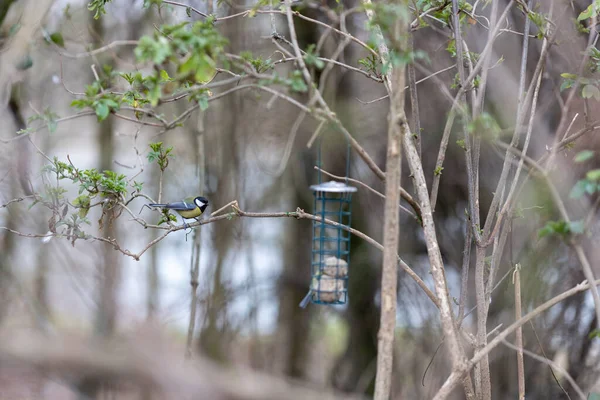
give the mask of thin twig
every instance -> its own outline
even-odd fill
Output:
[[[111,244],[117,251],[138,261],[146,251],[164,239],[170,234],[182,230],[199,227],[205,225],[225,220],[230,220],[236,217],[259,218],[287,218],[306,219],[314,221],[321,222],[320,217],[305,212],[299,208],[293,212],[279,212],[267,213],[247,212],[238,208],[237,201],[233,201],[224,206],[219,209],[209,218],[183,225],[171,226],[167,227],[163,226],[151,225],[140,219],[134,219],[145,228],[157,229],[165,231],[162,235],[152,240],[138,252],[134,253],[129,250],[124,248],[113,238],[106,238],[89,235],[87,239]],[[436,295],[431,291],[420,277],[399,257],[396,258],[400,266],[419,286],[438,308],[439,302]],[[383,245],[362,232],[350,227],[325,218],[324,223],[344,230],[362,239],[379,250],[383,251]],[[58,233],[48,234],[37,234],[20,232],[10,228],[0,226],[0,229],[10,232],[18,236],[32,238],[65,237],[71,238],[70,236]],[[229,207],[233,208],[233,211],[223,215],[214,215],[222,212]],[[128,210],[132,216],[134,215]]]
[[[466,302],[468,287],[469,275],[472,241],[471,224],[467,219],[465,226],[466,233],[464,246],[463,253],[463,259],[461,271],[461,288],[459,300],[459,308],[457,317],[459,328],[464,318],[464,310]]]
[[[102,53],[115,47],[124,46],[137,46],[140,42],[136,40],[115,40],[107,45],[90,51],[79,53],[74,54],[66,52],[59,52],[60,55],[69,58],[75,59],[89,57],[97,55]]]
[[[215,211],[211,213],[211,216],[216,216],[223,212],[225,210],[235,205],[237,206],[237,200],[233,200],[228,203]]]
[[[341,179],[347,180],[350,182],[355,183],[364,187],[379,197],[385,199],[385,195],[382,193],[376,190],[367,184],[359,180],[347,177],[344,177],[332,174],[316,166],[313,169],[318,170],[327,175],[333,178],[343,180]],[[399,205],[400,209],[412,216],[415,220],[420,221],[419,217],[414,213],[400,204]]]
[[[518,348],[517,353],[517,374],[518,380],[519,400],[525,400],[525,378],[523,352],[523,338],[522,327],[518,327],[516,331],[516,347]],[[517,263],[513,274],[513,278],[515,301],[515,320],[520,320],[522,316],[521,288],[520,273],[521,266]]]
[[[418,94],[416,76],[414,63],[409,63],[407,68],[408,74],[411,110],[412,130],[415,138],[417,150],[420,157],[422,157],[421,150],[421,127],[419,111]],[[409,43],[409,51],[413,51],[414,47],[414,34],[409,33],[408,41]]]
[[[494,228],[490,234],[486,244],[495,238],[497,230],[499,229],[503,221],[508,215],[514,205],[513,199],[516,192],[517,185],[525,160],[521,156],[508,194],[503,207],[499,214]],[[488,292],[492,285],[495,278],[502,255],[507,233],[508,225],[505,225],[500,235],[500,243],[494,254],[488,280]],[[541,84],[541,75],[540,73],[534,91],[529,122],[524,144],[521,154],[526,155],[532,134],[533,124],[536,113],[538,95]],[[511,153],[511,159],[515,158]],[[489,300],[489,296],[486,298]]]
[[[206,14],[191,6],[187,4],[177,2],[170,0],[162,0],[162,3],[173,5],[181,7],[185,7],[187,9],[203,17],[208,18],[209,15]]]
[[[195,329],[197,305],[197,290],[199,283],[200,246],[200,242],[199,238],[200,232],[195,229],[194,234],[193,248],[191,256],[190,275],[190,308],[188,328],[186,343],[186,359],[191,359],[192,355],[194,333]]]
[[[0,204],[0,208],[5,208],[14,203],[20,202],[25,200],[29,198],[34,198],[37,196],[35,195],[28,195],[30,196],[25,196],[13,199],[4,204]]]
[[[453,368],[458,368],[466,362],[465,356],[455,328],[445,276],[443,263],[436,235],[431,206],[427,191],[427,187],[421,163],[415,146],[409,134],[406,134],[403,139],[405,150],[406,148],[408,162],[411,172],[415,177],[418,196],[421,204],[424,234],[433,278],[437,296],[440,301],[440,312],[444,334],[446,338],[449,338],[449,348],[453,361]]]
[[[44,128],[47,128],[48,126],[46,123],[35,128],[29,128],[25,133],[21,134],[9,139],[4,139],[0,138],[0,142],[5,143],[9,143],[15,141],[24,139],[28,136]],[[95,111],[89,110],[90,111],[85,111],[69,116],[58,119],[54,121],[56,124],[81,117],[86,116],[96,115]]]
[[[488,354],[519,327],[533,319],[550,308],[570,297],[594,287],[600,285],[600,280],[595,280],[592,285],[585,281],[543,303],[517,321],[516,321],[497,335],[494,339],[490,340],[484,348],[475,352],[474,356],[466,363],[455,368],[439,390],[433,398],[433,400],[442,400],[447,398],[456,386],[460,383],[462,379],[474,366],[484,356]]]
[[[544,350],[544,348],[538,335],[534,325],[533,321],[529,321],[532,331],[540,348],[540,352],[541,351],[544,358],[549,359]],[[564,393],[568,400],[571,400],[571,398],[567,391],[565,389],[556,375],[551,365],[549,365],[549,368],[554,380],[563,393]]]
[[[483,63],[487,55],[491,50],[495,41],[496,35],[501,25],[497,23],[491,35],[494,40],[488,40],[480,56],[479,60],[467,78],[463,80],[449,112],[448,117],[442,138],[434,172],[431,194],[431,201],[432,207],[435,207],[437,200],[437,195],[439,184],[441,177],[440,173],[444,160],[451,130],[457,110],[463,115],[467,115],[461,100],[465,92],[470,89],[473,81],[483,67]],[[505,18],[513,5],[513,1],[510,1],[500,18],[501,20]],[[473,229],[474,236],[477,243],[481,242],[480,234],[477,229]],[[457,40],[457,57],[462,53],[458,53],[459,40]],[[471,203],[470,211],[473,216],[474,211]],[[461,39],[461,35],[455,35],[457,39]],[[473,223],[475,226],[477,222],[474,217]],[[470,168],[468,163],[466,168]],[[458,61],[457,65],[461,64]],[[465,139],[465,146],[467,144]],[[462,47],[462,43],[459,45]]]
[[[383,79],[366,71],[341,62],[331,58],[317,57],[317,59],[322,61],[330,65],[336,65],[348,70],[354,72],[361,74],[377,82],[383,82]],[[294,57],[286,57],[273,62],[274,65],[289,62],[296,62],[298,58]]]
[[[543,178],[551,194],[552,199],[565,223],[569,224],[571,220],[559,192],[548,173],[541,165],[515,148],[500,142],[498,142],[499,145],[519,156],[537,171],[538,175]],[[589,282],[595,281],[594,273],[587,257],[580,243],[571,238],[570,243],[574,250],[580,262],[584,275]],[[591,292],[594,303],[595,311],[598,325],[600,328],[600,296],[597,289],[594,287]]]
[[[309,148],[310,149],[319,135],[322,129],[325,124],[325,122],[326,121],[322,120],[317,127],[317,128],[307,143],[307,148]]]
[[[571,385],[581,400],[585,400],[588,398],[576,382],[568,372],[568,371],[563,368],[559,365],[546,357],[542,357],[518,345],[514,345],[504,339],[501,343],[517,352],[517,354],[521,354],[521,358],[523,353],[532,358],[538,361],[548,365],[553,368],[559,371],[566,379]]]
[[[484,247],[493,241],[492,234],[496,229],[492,230],[492,225],[498,210],[501,200],[500,196],[508,178],[508,173],[513,160],[514,156],[507,153],[499,180],[491,202],[483,230],[483,236],[489,235],[491,239],[484,243],[487,240],[477,232],[476,239],[478,245]],[[551,39],[543,42],[541,52],[530,84],[522,104],[523,110],[518,119],[515,125],[515,129],[510,144],[510,148],[516,148],[519,141],[521,126],[525,117],[525,111],[533,100],[535,90],[534,89],[537,84],[537,80],[542,73],[546,59],[549,53],[549,48],[554,38],[555,32]]]

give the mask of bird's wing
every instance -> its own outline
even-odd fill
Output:
[[[164,208],[170,209],[178,211],[190,211],[195,209],[196,205],[192,202],[187,202],[184,201],[180,202],[176,202],[170,203],[165,205]]]

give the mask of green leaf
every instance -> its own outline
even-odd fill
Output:
[[[456,52],[456,43],[454,39],[451,39],[448,43],[446,50],[453,58],[456,57],[457,53]]]
[[[600,180],[600,169],[595,169],[587,172],[586,177],[588,179],[591,181],[596,181]]]
[[[10,27],[8,35],[9,37],[13,37],[20,29],[22,25],[19,23],[15,23]]]
[[[55,32],[50,35],[50,40],[57,45],[63,48],[65,48],[64,39],[61,33],[59,32]]]
[[[89,211],[89,208],[80,208],[78,212],[79,217],[81,218],[85,218],[87,215]]]
[[[161,80],[167,82],[172,81],[172,79],[169,75],[167,71],[163,69],[161,69],[160,72],[160,76]]]
[[[108,98],[104,99],[103,98],[103,102],[109,107],[113,109],[115,109],[119,107],[119,102],[118,104],[115,100]]]
[[[34,132],[33,128],[25,128],[27,129],[22,129],[17,131],[16,134],[18,135],[22,135],[32,133]]]
[[[586,161],[590,159],[594,156],[594,151],[588,150],[584,150],[580,152],[575,155],[574,160],[577,163],[581,163]]]
[[[537,32],[536,36],[538,39],[542,39],[546,34],[548,25],[548,21],[547,17],[539,13],[533,11],[528,14],[528,18],[535,24],[538,29],[538,34]]]
[[[99,19],[101,15],[106,14],[105,5],[111,1],[113,0],[91,0],[88,4],[88,10],[93,11],[95,11],[94,18],[95,19]]]
[[[57,127],[57,122],[54,120],[49,120],[47,124],[47,128],[50,133],[54,133],[56,131]]]
[[[576,74],[568,73],[561,73],[560,75],[562,78],[574,80],[577,79],[577,75]]]
[[[147,93],[148,100],[150,100],[150,104],[154,107],[157,105],[159,100],[162,95],[161,87],[160,85],[156,85]]]
[[[187,76],[193,73],[194,79],[199,83],[203,84],[209,82],[214,76],[216,72],[216,65],[213,59],[207,54],[199,54],[197,53],[188,58],[184,63],[180,65],[178,72],[183,76]]]
[[[207,96],[200,96],[198,99],[198,103],[201,110],[201,111],[205,111],[209,107],[208,98]]]
[[[138,192],[142,192],[143,188],[143,182],[140,183],[134,180],[133,186]]]
[[[547,236],[549,236],[555,232],[547,225],[538,230],[538,238],[543,238]]]
[[[197,82],[203,84],[207,83],[212,80],[216,73],[216,64],[214,60],[209,56],[207,54],[203,54],[201,58],[195,73],[194,77]]]
[[[497,138],[501,131],[501,129],[498,123],[494,117],[490,113],[484,112],[473,120],[468,123],[467,128],[468,132],[472,134],[478,132],[483,135],[490,138]]]
[[[292,77],[289,82],[290,87],[292,91],[304,93],[308,90],[308,88],[305,83],[301,72],[297,70],[292,73]]]
[[[95,107],[95,112],[97,116],[99,121],[101,121],[105,120],[108,116],[110,112],[110,110],[107,104],[103,102],[98,102]]]
[[[588,84],[583,87],[582,92],[582,97],[587,98],[589,98],[593,97],[597,100],[600,100],[600,89],[594,85],[590,84]]]
[[[28,69],[32,67],[33,65],[33,60],[29,54],[27,54],[22,58],[20,62],[17,63],[16,68],[19,70],[23,71]]]
[[[582,198],[586,191],[586,185],[588,181],[584,180],[579,180],[573,187],[570,193],[569,197],[573,199],[577,199]]]
[[[316,45],[314,44],[310,44],[312,45],[309,45],[306,51],[304,58],[306,64],[310,66],[315,66],[318,70],[323,69],[325,65],[324,61],[320,60],[317,55],[315,51]]]
[[[71,102],[70,106],[73,107],[80,109],[86,107],[87,103],[84,99],[76,99]]]
[[[40,202],[41,201],[37,199],[35,200],[28,206],[28,210],[32,209],[34,206]]]
[[[88,97],[92,97],[96,95],[100,92],[101,88],[98,82],[96,80],[93,84],[86,86],[85,93],[86,96]]]
[[[152,6],[153,4],[159,7],[162,5],[162,0],[144,0],[143,6],[144,8],[148,8]]]
[[[67,3],[63,10],[63,15],[67,21],[72,19],[72,15],[70,11],[71,5],[68,3]]]
[[[554,235],[554,234],[563,236],[570,232],[569,225],[564,221],[548,221],[538,232],[538,237],[543,238],[547,236]]]
[[[162,36],[155,40],[148,36],[143,36],[140,40],[138,45],[133,52],[139,61],[147,61],[149,60],[158,65],[163,63],[171,54],[169,42],[166,38]]]
[[[584,11],[580,13],[577,19],[579,21],[585,20],[593,17],[593,16],[598,14],[598,4],[596,3],[595,7],[593,2]]]
[[[75,207],[79,208],[79,216],[84,219],[87,215],[89,211],[90,202],[91,202],[90,196],[86,195],[81,195],[74,199],[72,203]]]
[[[577,221],[572,221],[570,222],[568,227],[570,232],[574,234],[584,234],[585,224],[583,220],[579,220]]]
[[[560,89],[559,89],[561,92],[566,89],[571,88],[574,82],[575,81],[569,80],[564,80],[561,84]]]

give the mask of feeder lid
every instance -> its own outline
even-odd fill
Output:
[[[357,191],[356,187],[349,186],[342,182],[332,181],[328,181],[330,182],[326,182],[316,185],[310,186],[310,189],[314,191],[324,192],[343,193],[352,193]]]

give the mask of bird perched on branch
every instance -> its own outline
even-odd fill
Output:
[[[201,196],[199,196],[192,199],[186,199],[182,201],[162,204],[155,203],[147,204],[148,207],[156,208],[160,208],[174,211],[184,218],[184,226],[188,224],[185,221],[185,219],[193,219],[197,220],[205,211],[209,204],[208,199]]]

